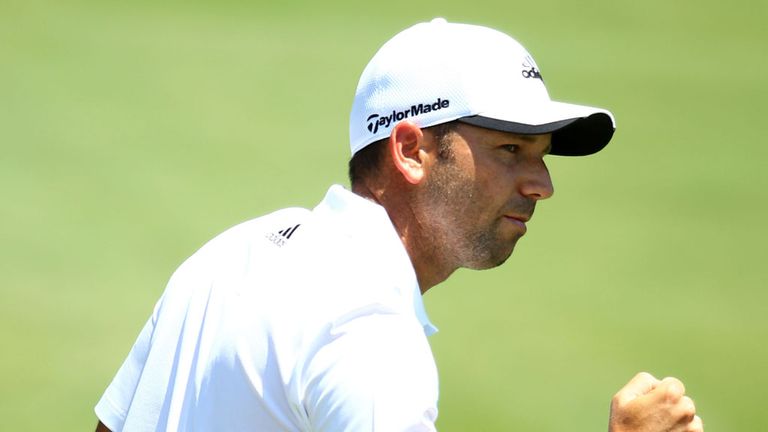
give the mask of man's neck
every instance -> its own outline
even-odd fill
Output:
[[[432,287],[446,280],[457,268],[445,262],[446,253],[438,248],[428,229],[420,223],[417,213],[411,204],[413,200],[403,199],[405,195],[401,192],[397,193],[388,193],[383,189],[373,188],[366,184],[354,184],[352,188],[352,192],[384,207],[408,254],[416,274],[420,289],[423,294]]]

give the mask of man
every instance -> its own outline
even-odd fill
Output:
[[[437,20],[406,29],[385,44],[366,67],[358,85],[350,119],[352,193],[335,185],[315,209],[285,209],[234,227],[205,245],[177,270],[122,367],[96,407],[100,430],[149,431],[161,430],[242,431],[432,431],[437,414],[437,373],[426,337],[435,331],[424,310],[421,295],[460,267],[482,269],[502,265],[524,233],[537,201],[551,197],[554,190],[544,160],[545,155],[587,155],[601,150],[611,139],[615,122],[607,110],[550,101],[535,60],[515,40],[492,29]],[[609,426],[613,432],[656,431],[702,431],[701,422],[680,381],[639,374],[614,396]]]

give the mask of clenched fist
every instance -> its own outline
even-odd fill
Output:
[[[659,380],[645,372],[638,374],[615,395],[612,400],[609,427],[609,432],[703,432],[702,419],[696,415],[695,406],[691,398],[685,395],[685,389],[682,382],[674,378],[666,378]]]

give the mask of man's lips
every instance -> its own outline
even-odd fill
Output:
[[[509,215],[504,215],[505,219],[519,226],[523,230],[524,234],[527,230],[526,222],[530,221],[530,216],[524,215],[511,214]]]
[[[524,223],[528,222],[531,218],[531,216],[529,215],[508,214],[504,216],[511,219],[514,219]]]

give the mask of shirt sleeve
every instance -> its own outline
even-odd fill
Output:
[[[362,431],[407,431],[411,432],[434,431],[437,414],[438,381],[435,363],[423,330],[416,319],[396,314],[379,313],[358,318],[331,329],[331,340],[318,351],[306,371],[306,385],[304,405],[310,430],[319,432]]]
[[[139,335],[128,356],[95,407],[95,412],[100,421],[111,430],[116,432],[122,430],[125,422],[128,410],[131,404],[149,354],[157,310],[157,305],[153,316],[147,321]]]

